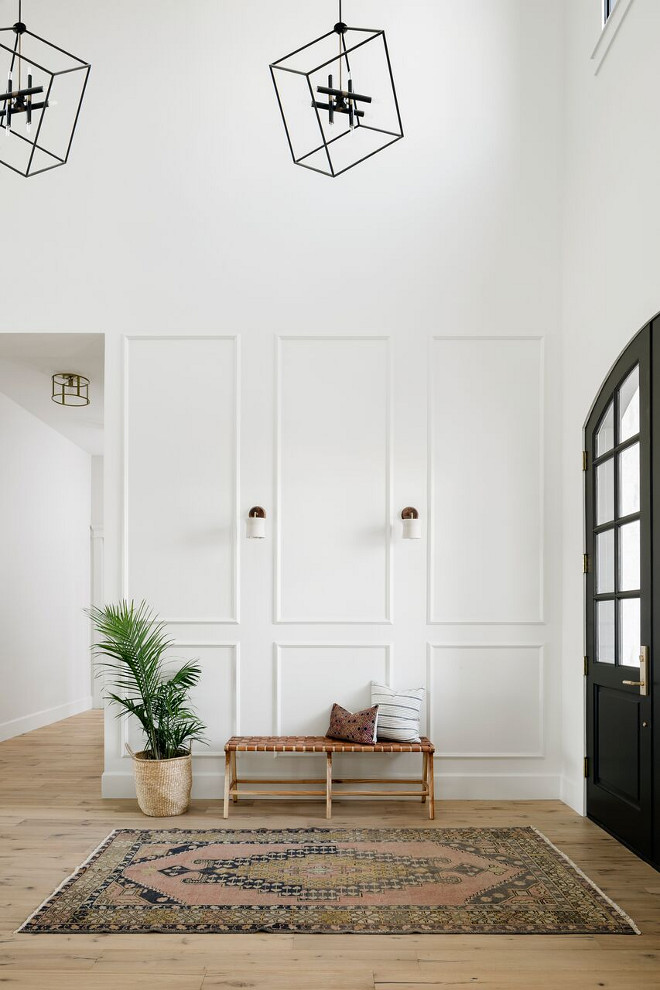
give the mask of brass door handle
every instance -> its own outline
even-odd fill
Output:
[[[640,664],[640,680],[636,681],[630,680],[623,680],[622,683],[628,686],[638,686],[640,689],[640,695],[644,696],[648,696],[649,692],[649,655],[650,651],[648,646],[642,646],[639,658]]]

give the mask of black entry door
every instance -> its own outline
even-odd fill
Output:
[[[652,595],[652,549],[651,324],[637,335],[616,363],[597,398],[585,428],[586,506],[586,560],[587,786],[587,814],[645,859],[654,860],[653,840],[652,649],[653,620]]]

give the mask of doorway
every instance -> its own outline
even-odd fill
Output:
[[[93,679],[90,652],[91,627],[83,610],[101,594],[103,522],[102,479],[104,424],[104,334],[75,333],[4,333],[0,334],[0,447],[2,464],[0,554],[3,563],[0,602],[3,636],[0,660],[5,686],[0,702],[0,738],[8,738],[54,722],[99,704],[98,683]]]
[[[654,457],[653,429],[654,401],[660,418],[660,385],[654,398],[653,381],[660,382],[654,371],[654,324],[657,320],[644,327],[621,354],[599,392],[585,426],[585,521],[586,525],[585,584],[586,593],[585,650],[587,747],[585,774],[587,778],[587,815],[643,858],[658,864],[660,849],[653,824],[660,820],[654,807],[654,767],[658,766],[653,741],[653,643],[659,632],[654,628],[653,569],[653,538],[660,539],[660,487],[652,482],[655,471],[660,481],[660,452]]]

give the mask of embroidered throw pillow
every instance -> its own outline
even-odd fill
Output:
[[[377,740],[378,705],[357,713],[352,713],[335,703],[332,708],[330,722],[326,735],[332,738],[364,745],[371,745]]]
[[[372,705],[377,705],[379,710],[378,729],[378,738],[401,742],[420,742],[420,719],[421,707],[424,696],[424,688],[401,690],[397,691],[387,686],[372,681],[371,692]]]

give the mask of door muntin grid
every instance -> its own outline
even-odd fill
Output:
[[[639,364],[635,364],[620,381],[594,432],[594,498],[593,513],[594,525],[595,583],[593,600],[595,640],[595,660],[600,663],[638,667],[641,637],[640,618],[642,585],[640,562],[641,548],[640,399]]]

